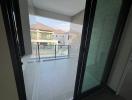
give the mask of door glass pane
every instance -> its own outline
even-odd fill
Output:
[[[86,68],[83,82],[82,91],[83,92],[84,92],[99,85],[100,85],[104,71],[105,66],[109,51],[112,40],[116,26],[117,20],[118,20],[118,16],[120,11],[122,0],[97,0],[97,4],[96,8],[94,21],[93,26],[90,43],[89,51],[86,64]]]

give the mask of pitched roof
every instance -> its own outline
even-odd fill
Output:
[[[56,30],[52,28],[41,23],[37,23],[32,25],[31,25],[30,29],[37,30],[45,31],[54,32]]]
[[[59,29],[55,29],[53,28],[38,22],[38,23],[31,25],[30,29],[35,30],[47,31],[56,33],[57,34],[64,34],[65,32],[63,30]]]

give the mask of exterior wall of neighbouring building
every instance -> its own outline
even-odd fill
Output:
[[[48,31],[48,28],[47,31],[36,29],[30,29],[31,39],[32,42],[38,40],[42,42],[44,42],[45,39],[46,40],[48,41],[45,41],[45,44],[48,45],[68,45],[69,44],[68,40],[69,34],[69,32],[62,32],[64,31],[60,32],[62,33],[56,32],[58,30],[55,30],[55,33],[54,31],[50,32],[52,31]]]

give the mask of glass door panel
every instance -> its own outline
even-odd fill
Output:
[[[90,42],[88,54],[87,59],[85,72],[83,81],[82,88],[81,92],[84,92],[89,90],[95,87],[100,85],[102,81],[102,79],[104,72],[106,62],[109,52],[112,41],[116,26],[120,10],[122,2],[122,0],[97,0],[97,2],[95,14],[93,25]]]

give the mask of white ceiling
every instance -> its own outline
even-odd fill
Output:
[[[45,10],[56,13],[65,15],[69,16],[73,16],[83,10],[84,10],[85,6],[85,4],[86,0],[33,0],[32,3],[33,1],[33,6],[40,9]]]

